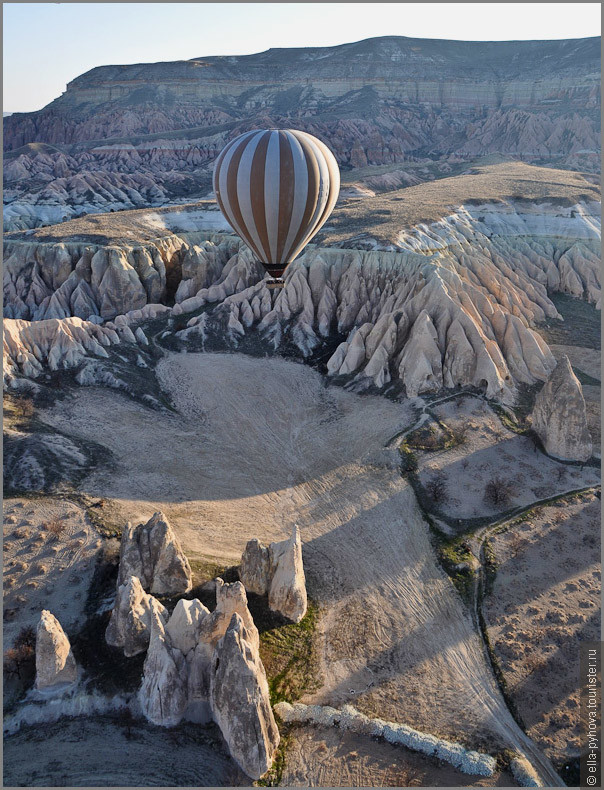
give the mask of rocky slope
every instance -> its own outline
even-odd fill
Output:
[[[545,319],[560,317],[547,292],[562,291],[599,304],[599,216],[595,202],[565,205],[511,201],[463,206],[430,224],[420,224],[382,240],[371,235],[375,227],[345,248],[312,247],[288,269],[284,291],[269,291],[248,249],[232,236],[179,229],[191,225],[187,210],[135,214],[136,223],[146,230],[137,244],[122,236],[126,215],[104,227],[101,245],[70,229],[72,222],[48,231],[12,235],[5,245],[5,315],[45,320],[33,324],[8,321],[7,376],[34,375],[46,356],[57,366],[75,366],[88,348],[84,341],[58,355],[46,347],[55,345],[53,324],[45,341],[48,319],[77,315],[90,319],[78,324],[78,331],[90,334],[90,352],[103,355],[102,344],[122,340],[142,347],[149,342],[140,324],[163,313],[182,347],[203,348],[216,340],[236,346],[250,335],[275,348],[291,347],[304,357],[314,353],[328,339],[343,338],[326,363],[330,374],[354,379],[355,388],[401,382],[410,396],[447,387],[474,385],[503,400],[513,400],[515,384],[544,381],[556,364],[546,344],[533,329]],[[90,228],[91,219],[75,221],[75,229]],[[174,307],[154,303],[168,300],[173,293]],[[33,331],[39,342],[29,339]]]
[[[527,161],[563,164],[574,169],[597,170],[599,159],[599,38],[559,41],[507,42],[459,42],[387,37],[327,48],[278,49],[244,57],[207,57],[180,62],[97,67],[69,83],[63,95],[36,113],[16,113],[4,119],[5,169],[5,202],[10,204],[7,216],[9,228],[30,227],[89,211],[156,205],[209,193],[211,168],[217,154],[229,139],[252,127],[295,127],[312,133],[329,144],[344,169],[409,161],[463,160],[490,153],[510,154]]]

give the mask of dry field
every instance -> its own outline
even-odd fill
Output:
[[[460,397],[434,406],[433,413],[452,431],[466,431],[462,443],[449,449],[432,452],[418,452],[420,483],[429,490],[434,480],[443,479],[444,491],[437,507],[446,516],[452,519],[464,519],[495,515],[513,507],[528,506],[533,502],[571,490],[599,483],[599,469],[562,464],[544,455],[527,436],[519,435],[505,427],[487,403],[480,398]],[[499,481],[501,492],[499,501],[488,498],[487,485],[493,481]]]
[[[330,232],[322,234],[322,243],[341,243],[355,234],[362,233],[388,241],[395,242],[402,230],[418,224],[435,222],[450,213],[452,209],[465,204],[495,203],[509,200],[539,202],[554,202],[558,205],[572,205],[580,201],[600,200],[599,188],[579,173],[534,166],[519,162],[505,162],[497,164],[474,167],[467,173],[396,190],[380,195],[364,197],[337,208],[329,222]]]
[[[469,167],[467,172],[374,195],[372,190],[358,200],[340,201],[328,223],[329,227],[320,233],[321,244],[341,243],[361,232],[391,242],[396,241],[402,229],[409,228],[417,224],[434,222],[449,214],[452,209],[465,204],[478,204],[509,201],[554,202],[558,205],[573,205],[580,201],[600,200],[599,187],[579,173],[535,166],[513,161]],[[158,217],[169,220],[169,215],[216,209],[215,201],[199,201],[191,204],[89,215],[49,227],[5,234],[5,238],[39,242],[93,242],[101,244],[131,244],[151,240],[171,234],[152,219]],[[353,171],[353,180],[387,175],[392,166],[384,168],[365,168]],[[343,178],[344,195],[354,186]],[[366,187],[361,186],[360,196]],[[427,173],[420,173],[422,179]]]
[[[397,747],[359,735],[334,729],[305,726],[299,726],[292,730],[288,744],[288,755],[281,786],[304,787],[308,786],[325,787],[335,786],[356,787],[477,787],[493,786],[515,787],[516,783],[508,771],[499,771],[492,777],[475,777],[460,772],[445,763],[441,763],[401,747]]]
[[[101,546],[100,536],[90,524],[83,508],[66,501],[49,497],[7,498],[4,503],[4,572],[3,581],[4,603],[4,641],[5,649],[9,646],[22,628],[36,625],[43,608],[50,610],[67,630],[81,621],[87,594],[93,575],[96,555]]]
[[[551,759],[562,762],[579,754],[579,733],[578,653],[580,642],[598,640],[600,632],[600,500],[591,492],[576,499],[541,508],[531,517],[490,539],[497,566],[492,593],[485,599],[484,610],[490,637],[514,700],[531,736]]]

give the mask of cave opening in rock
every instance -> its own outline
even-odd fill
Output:
[[[180,254],[176,251],[166,264],[166,280],[165,293],[163,301],[166,305],[172,307],[175,303],[175,298],[178,287],[182,279],[182,263]]]

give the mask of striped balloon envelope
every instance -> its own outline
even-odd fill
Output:
[[[272,277],[280,278],[287,267],[300,253],[325,222],[334,208],[339,193],[340,183],[339,169],[334,156],[326,145],[310,134],[296,130],[254,130],[241,135],[227,144],[216,161],[213,178],[216,199],[225,218],[238,235],[245,241]],[[281,284],[282,280],[273,280],[272,285]]]

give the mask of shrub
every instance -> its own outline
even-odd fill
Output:
[[[436,505],[446,501],[448,498],[448,490],[446,478],[442,472],[439,472],[430,480],[426,484],[425,488],[428,495]]]
[[[464,444],[466,442],[468,431],[468,425],[461,425],[454,428],[450,429],[451,436],[453,441],[456,446]]]
[[[66,523],[62,518],[58,517],[54,517],[49,521],[45,524],[46,529],[54,538],[58,538],[64,531],[66,527]]]
[[[484,493],[484,501],[489,505],[493,507],[500,507],[506,505],[510,500],[513,492],[511,484],[501,478],[497,477],[487,482]]]
[[[35,654],[36,634],[32,626],[22,628],[14,642],[14,647],[6,651],[4,655],[4,670],[7,675],[14,675],[23,683],[31,681],[35,672]]]

